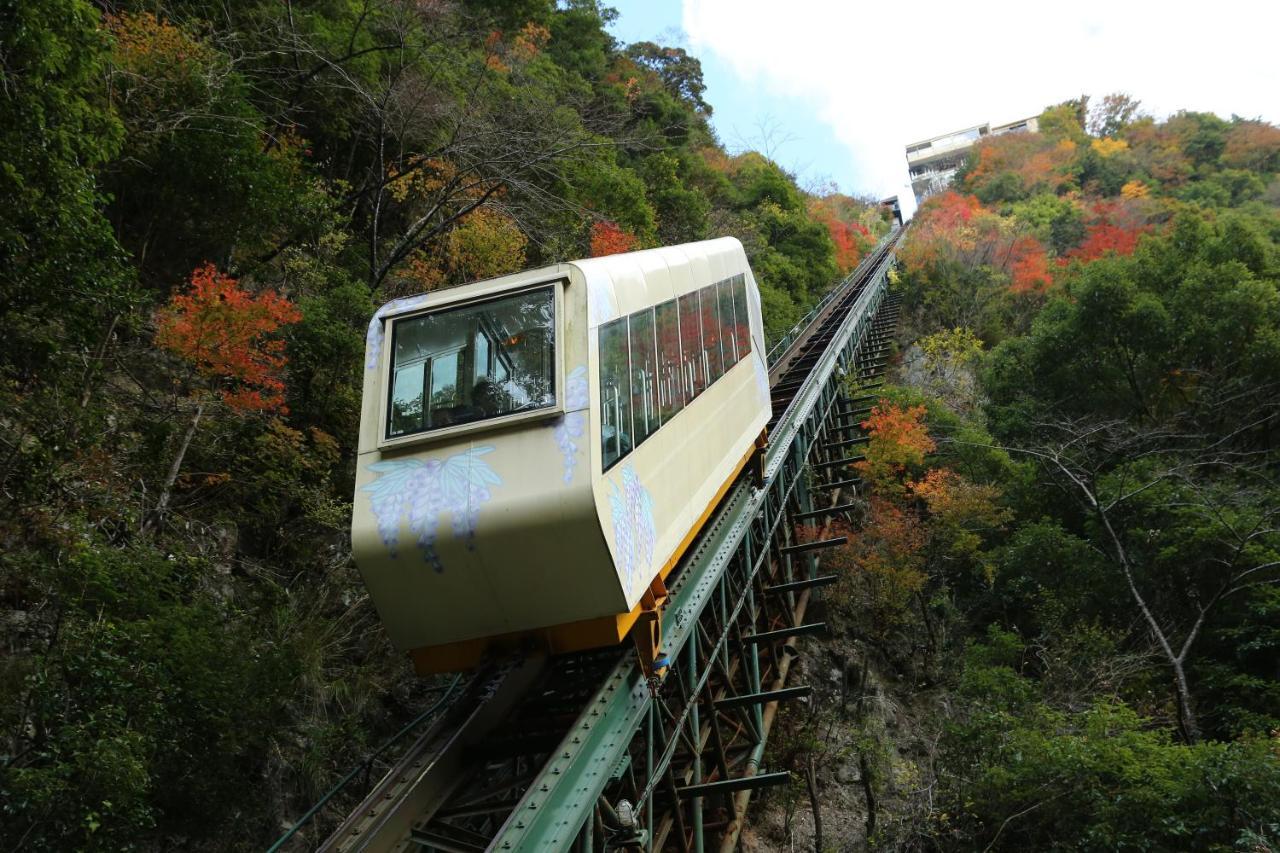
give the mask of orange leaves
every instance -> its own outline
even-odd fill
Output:
[[[591,236],[590,251],[592,257],[597,257],[628,252],[635,248],[638,238],[614,223],[607,221],[598,221],[591,227]]]
[[[954,229],[970,223],[975,214],[984,212],[984,208],[974,195],[964,195],[949,190],[932,198],[926,202],[931,223],[941,229]]]
[[[841,274],[847,274],[854,269],[873,242],[869,230],[859,223],[847,223],[831,217],[823,221],[835,246],[835,259]]]
[[[533,22],[529,22],[523,27],[514,40],[511,50],[513,55],[518,61],[527,62],[536,57],[545,47],[551,37],[551,31],[543,25]]]
[[[1008,511],[997,506],[996,501],[1001,493],[997,487],[972,483],[948,468],[935,468],[929,470],[923,478],[908,485],[908,491],[926,504],[931,517],[950,523],[976,527],[997,527],[1009,519]]]
[[[1025,235],[1015,239],[1010,248],[1011,267],[1010,272],[1012,281],[1011,290],[1015,293],[1043,293],[1052,285],[1053,281],[1049,268],[1047,252],[1041,243],[1033,236]]]
[[[1123,255],[1131,254],[1135,250],[1139,233],[1104,222],[1099,222],[1089,226],[1083,243],[1068,254],[1069,258],[1087,261],[1095,260],[1108,253]]]
[[[900,251],[900,256],[909,272],[921,272],[938,263],[966,259],[977,247],[977,226],[991,217],[974,196],[963,195],[952,191],[947,191],[927,199],[916,215],[911,236]]]
[[[926,411],[924,405],[905,408],[883,402],[873,407],[867,420],[861,423],[869,436],[865,458],[853,466],[875,487],[892,491],[911,470],[924,465],[926,455],[936,450],[936,445],[929,435],[923,419]]]
[[[1015,175],[1024,192],[1033,192],[1039,189],[1056,190],[1068,182],[1076,154],[1076,144],[1068,138],[1056,141],[1039,134],[1013,133],[983,139],[975,148],[976,161],[965,180],[965,187],[978,193],[990,183],[1007,174]]]
[[[1280,128],[1264,122],[1256,121],[1240,121],[1228,131],[1226,142],[1222,157],[1223,162],[1232,168],[1245,169],[1261,172],[1274,171],[1280,167]]]
[[[236,280],[218,272],[211,263],[193,271],[189,292],[175,294],[157,316],[157,345],[190,363],[196,372],[212,384],[229,407],[236,411],[284,412],[284,384],[281,373],[287,361],[283,353],[284,342],[271,336],[283,326],[301,320],[301,312],[285,298],[269,290],[256,296],[241,288]]]
[[[807,211],[810,217],[824,225],[835,247],[835,259],[840,275],[848,274],[876,244],[876,239],[869,229],[859,218],[867,216],[868,210],[865,204],[835,191],[834,187],[823,195],[811,196],[807,201]]]
[[[517,33],[509,45],[504,42],[503,33],[498,30],[491,31],[486,38],[484,43],[486,67],[498,74],[505,75],[535,59],[542,51],[551,38],[550,30],[541,24],[529,22]]]

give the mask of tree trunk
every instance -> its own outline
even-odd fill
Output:
[[[820,802],[816,776],[816,764],[814,756],[811,751],[807,758],[807,765],[806,780],[814,823],[814,847],[815,853],[822,853],[823,847],[822,838],[823,834],[821,816]]]
[[[1179,717],[1179,726],[1184,738],[1188,744],[1194,744],[1200,742],[1201,736],[1195,711],[1193,699],[1186,676],[1182,660],[1176,658],[1172,663],[1174,674]]]
[[[874,788],[874,781],[872,777],[871,769],[864,752],[859,752],[859,760],[860,774],[867,808],[866,827],[866,835],[869,846],[875,832],[877,804]]]
[[[92,396],[94,385],[93,379],[100,369],[120,317],[118,313],[113,315],[108,328],[92,360],[87,363],[81,378],[82,391],[79,401],[79,408],[81,412],[87,408]],[[78,437],[80,426],[80,421],[78,417],[70,425],[68,440],[74,442]]]
[[[205,403],[203,398],[198,404],[193,417],[186,431],[163,484],[156,506],[144,526],[144,530],[152,529],[158,525],[167,509],[171,497],[172,491],[180,472],[185,457],[202,416]]]

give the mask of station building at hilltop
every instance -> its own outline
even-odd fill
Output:
[[[999,125],[984,123],[909,144],[905,150],[909,168],[911,183],[917,204],[949,186],[972,146],[982,138],[1009,133],[1038,131],[1038,117],[1030,117]]]

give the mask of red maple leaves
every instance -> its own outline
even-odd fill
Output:
[[[599,221],[593,224],[591,231],[591,257],[597,257],[628,252],[635,248],[638,238],[614,223],[606,221]]]
[[[189,292],[175,294],[157,316],[157,345],[188,362],[212,387],[232,410],[243,412],[285,412],[282,372],[287,361],[282,340],[272,337],[282,326],[300,321],[302,314],[293,303],[269,289],[256,296],[241,287],[235,278],[219,273],[211,263],[194,270]]]
[[[1142,222],[1138,214],[1126,202],[1099,202],[1093,205],[1089,224],[1083,242],[1059,260],[1059,264],[1065,264],[1071,260],[1090,262],[1110,253],[1122,256],[1130,255],[1135,251],[1139,238],[1150,230],[1150,226]]]

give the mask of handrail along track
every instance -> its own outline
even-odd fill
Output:
[[[887,275],[901,229],[891,234],[767,354],[773,407],[763,489],[739,479],[671,579],[660,648],[672,665],[663,679],[649,680],[628,647],[514,661],[478,671],[463,696],[426,732],[320,849],[329,850],[545,851],[630,849],[733,850],[752,789],[786,781],[786,773],[760,773],[765,741],[779,702],[804,694],[808,688],[785,688],[796,637],[821,631],[822,624],[802,622],[811,590],[830,580],[817,577],[814,551],[843,540],[797,541],[797,525],[816,527],[839,503],[839,493],[856,485],[845,468],[858,457],[841,455],[865,401],[847,398],[844,376],[872,377],[881,370],[898,308],[887,292]],[[813,482],[811,468],[827,481]]]

